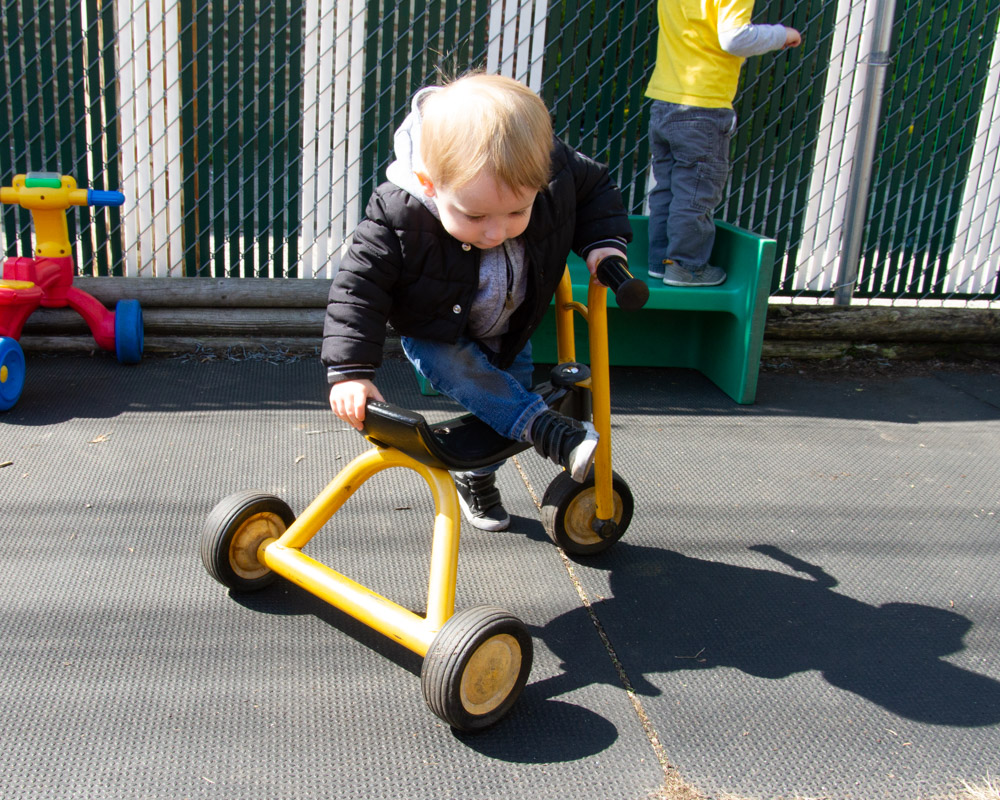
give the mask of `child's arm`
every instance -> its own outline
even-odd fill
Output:
[[[382,362],[387,319],[391,305],[391,292],[398,275],[401,258],[397,239],[383,220],[384,216],[377,191],[365,212],[367,216],[355,230],[351,245],[332,281],[325,323],[321,355],[331,387],[328,400],[335,415],[359,430],[365,417],[365,403],[369,398],[385,401],[373,382],[376,369]]]
[[[732,55],[743,58],[761,55],[777,50],[798,46],[801,42],[801,36],[797,30],[783,25],[762,25],[746,24],[738,27],[726,28],[720,24],[718,35],[720,45],[724,51]]]
[[[583,257],[592,274],[599,260],[609,254],[625,255],[628,243],[632,238],[632,232],[619,190],[610,177],[607,167],[574,150],[559,140],[553,153],[554,166],[561,168],[560,174],[571,175],[576,206],[576,222],[572,249]]]
[[[329,400],[331,408],[337,417],[361,431],[365,415],[365,405],[369,398],[384,402],[384,398],[372,381],[366,379],[362,380],[347,380],[336,383],[331,387]]]

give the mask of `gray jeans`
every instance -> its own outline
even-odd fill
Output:
[[[730,140],[736,126],[736,115],[732,109],[700,108],[653,101],[649,131],[655,187],[649,192],[650,215],[649,228],[649,265],[658,266],[667,258],[686,268],[695,270],[707,265],[713,247],[715,233],[713,212],[722,200],[730,169]]]

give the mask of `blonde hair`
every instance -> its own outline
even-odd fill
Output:
[[[428,96],[422,103],[421,156],[432,182],[456,190],[475,179],[481,172],[487,171],[502,185],[514,191],[524,188],[543,189],[549,182],[553,129],[548,111],[538,95],[522,83],[500,75],[474,74],[460,78]]]

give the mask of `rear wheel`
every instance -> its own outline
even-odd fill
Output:
[[[23,352],[17,340],[10,337],[0,337],[0,411],[7,411],[16,404],[21,394],[25,379],[26,367]]]
[[[116,356],[120,363],[127,364],[134,364],[140,361],[143,353],[144,337],[142,312],[139,302],[133,299],[117,301],[114,323]]]
[[[238,591],[254,591],[269,585],[277,576],[257,558],[260,546],[266,539],[278,539],[296,518],[288,504],[276,496],[256,491],[248,491],[232,495],[219,502],[211,512],[202,531],[201,554],[204,566],[211,576],[228,588]]]
[[[478,606],[458,612],[448,620],[433,640],[423,663],[421,681],[424,697],[431,710],[444,721],[462,731],[477,731],[493,725],[509,711],[526,684],[532,661],[532,641],[524,622],[502,609],[486,606]]]

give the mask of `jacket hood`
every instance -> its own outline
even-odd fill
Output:
[[[414,96],[410,112],[394,134],[393,145],[395,160],[388,166],[386,176],[389,181],[415,197],[437,216],[436,204],[433,199],[426,196],[420,183],[416,176],[416,172],[426,170],[420,155],[420,141],[422,122],[420,107],[424,99],[431,93],[439,91],[440,87],[429,87],[421,90]]]

